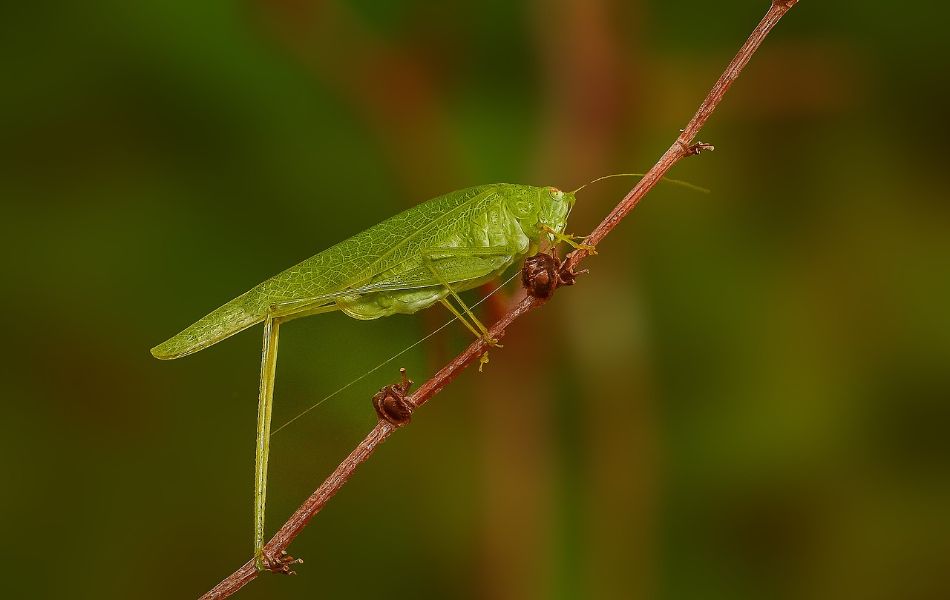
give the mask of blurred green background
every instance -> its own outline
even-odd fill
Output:
[[[240,598],[828,598],[917,599],[950,598],[950,205],[947,201],[947,101],[950,85],[945,3],[903,7],[882,0],[857,3],[804,0],[777,29],[700,136],[718,151],[680,164],[672,175],[714,189],[708,197],[670,186],[658,188],[601,247],[582,283],[516,324],[484,374],[466,373],[388,442],[290,548],[306,561],[295,578],[266,577],[245,588]],[[147,349],[270,275],[421,200],[469,185],[501,181],[574,187],[605,173],[646,169],[664,151],[767,6],[767,1],[568,0],[449,2],[353,0],[100,2],[8,5],[0,26],[0,182],[6,322],[3,511],[4,598],[189,598],[205,591],[250,556],[252,473],[260,328],[181,361],[158,362]],[[456,326],[367,378],[274,436],[267,531],[273,532],[376,420],[368,398],[403,366],[420,382],[469,340]],[[333,313],[283,328],[274,420],[281,423],[447,320],[440,307],[412,316],[361,323]],[[584,191],[570,230],[588,232],[631,184],[614,179]]]

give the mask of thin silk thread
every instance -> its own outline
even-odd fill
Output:
[[[406,347],[387,359],[318,401],[295,416],[271,432],[271,437],[319,406],[367,377],[440,332],[459,319],[454,317],[420,339]],[[499,286],[472,305],[472,308],[477,307],[514,279],[519,276],[520,272],[516,272]]]

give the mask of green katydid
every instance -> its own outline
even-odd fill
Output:
[[[237,297],[150,351],[159,359],[173,359],[192,354],[263,321],[264,333],[258,416],[255,481],[255,556],[258,569],[269,568],[269,559],[263,556],[266,479],[279,326],[287,320],[337,310],[357,319],[373,319],[398,313],[411,314],[440,301],[474,333],[496,346],[486,330],[457,294],[481,285],[501,275],[517,259],[537,251],[543,239],[574,242],[562,232],[575,199],[574,193],[551,188],[509,184],[475,186],[446,194],[406,210],[282,272]]]
[[[368,320],[399,313],[409,315],[441,301],[468,329],[494,347],[497,343],[457,294],[493,280],[520,258],[537,252],[542,243],[561,241],[591,250],[563,232],[578,191],[564,192],[555,188],[510,184],[491,184],[455,191],[419,204],[329,248],[267,280],[224,305],[150,351],[158,359],[173,359],[192,354],[263,321],[264,331],[259,397],[254,489],[255,559],[258,570],[281,567],[279,560],[264,556],[264,517],[268,457],[279,326],[291,319],[339,310],[354,318]]]

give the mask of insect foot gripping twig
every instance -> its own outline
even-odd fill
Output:
[[[297,564],[303,564],[303,559],[293,557],[285,551],[281,551],[278,556],[268,556],[265,550],[264,563],[266,570],[274,573],[286,575],[296,575],[296,572],[292,569],[292,565]]]
[[[413,383],[407,376],[405,367],[400,369],[401,382],[383,388],[373,396],[373,405],[380,419],[384,420],[397,427],[401,427],[410,423],[412,412],[416,407],[407,397],[407,393]]]
[[[522,284],[530,296],[543,300],[549,299],[558,287],[574,285],[577,273],[556,255],[556,251],[552,249],[550,254],[543,252],[530,257],[525,260],[522,271]]]

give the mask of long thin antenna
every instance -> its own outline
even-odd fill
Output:
[[[570,193],[575,194],[590,185],[608,179],[622,177],[634,177],[641,178],[646,175],[642,173],[618,173],[616,174],[611,174],[599,177],[581,186]],[[664,177],[660,180],[670,184],[677,185],[702,193],[708,194],[712,192],[709,189],[681,180]]]

